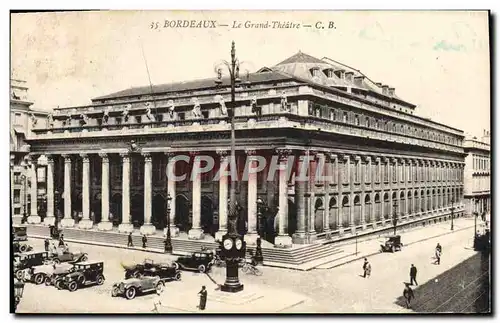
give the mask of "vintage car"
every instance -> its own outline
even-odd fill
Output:
[[[50,256],[50,260],[57,264],[57,263],[68,262],[74,262],[72,263],[80,262],[84,262],[88,260],[88,257],[86,253],[80,252],[71,252],[68,250],[62,250],[60,248],[57,252],[53,252]]]
[[[159,276],[163,280],[181,280],[181,274],[179,270],[179,265],[175,262],[171,264],[163,263],[156,263],[150,259],[145,259],[143,263],[136,264],[131,266],[122,265],[125,270],[125,279],[132,278],[137,278],[143,276]]]
[[[389,236],[385,242],[385,243],[380,245],[380,252],[392,252],[401,251],[403,244],[401,241],[401,236],[399,235],[392,235],[394,236]]]
[[[20,280],[24,280],[23,279],[25,275],[25,270],[35,266],[39,266],[45,263],[49,256],[47,252],[30,252],[26,253],[23,253],[15,255],[14,260],[14,266],[13,264],[14,269],[15,277]]]
[[[24,225],[13,225],[12,228],[13,241],[27,241],[27,227]]]
[[[33,249],[33,247],[25,243],[20,242],[18,241],[14,241],[13,244],[13,252],[16,253],[22,253],[30,251],[34,250]]]
[[[47,264],[39,266],[32,267],[30,275],[30,281],[38,285],[39,285],[45,282],[47,285],[47,281],[51,282],[51,277],[54,275],[67,274],[73,269],[74,265],[69,263],[58,264],[54,263],[52,264]]]
[[[103,262],[81,262],[74,264],[74,270],[70,273],[66,274],[60,281],[61,282],[54,285],[59,289],[67,289],[72,292],[77,290],[80,287],[97,284],[98,285],[103,285],[105,278],[103,274],[104,265]]]
[[[210,270],[213,264],[214,258],[214,253],[210,251],[203,251],[199,252],[195,252],[190,255],[186,256],[179,256],[176,262],[180,269],[189,270],[196,270],[202,273],[204,273]]]
[[[164,285],[163,281],[157,276],[144,276],[137,278],[129,278],[117,283],[113,284],[112,291],[112,297],[123,296],[129,300],[135,298],[136,295],[141,294],[158,291],[163,289]]]

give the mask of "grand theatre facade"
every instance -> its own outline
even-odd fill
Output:
[[[268,166],[262,171],[239,180],[236,185],[239,210],[238,228],[251,245],[258,236],[278,246],[301,244],[372,232],[393,226],[393,218],[398,217],[397,225],[408,223],[429,223],[463,214],[464,132],[415,115],[415,106],[398,97],[393,88],[372,81],[358,71],[327,58],[320,60],[300,52],[275,66],[242,76],[235,93],[236,161],[239,175],[247,165],[256,166],[260,157],[265,157]],[[42,156],[46,159],[46,214],[31,214],[28,222],[49,225],[54,222],[54,215],[61,215],[60,226],[91,230],[129,232],[136,229],[145,234],[160,234],[166,227],[168,213],[173,237],[208,240],[219,237],[226,229],[230,178],[223,176],[213,180],[221,165],[226,166],[230,156],[230,127],[228,113],[232,108],[229,80],[213,78],[158,86],[130,89],[93,99],[91,105],[55,109],[46,126],[34,129],[36,135],[29,139],[32,164]],[[200,164],[201,156],[208,156],[216,162],[213,169],[198,176],[190,176],[193,167]],[[166,175],[170,169],[177,175],[187,174],[185,181],[177,181]],[[300,169],[307,169],[308,180],[296,180]],[[278,170],[269,176],[271,166]],[[170,206],[167,214],[167,201],[170,197]]]

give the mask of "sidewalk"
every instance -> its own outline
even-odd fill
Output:
[[[473,218],[462,218],[454,220],[454,231],[450,230],[451,223],[448,221],[440,224],[436,224],[428,227],[416,230],[412,230],[407,232],[397,232],[400,236],[403,243],[403,247],[445,235],[458,231],[469,229],[474,227],[474,222]],[[344,246],[342,256],[331,260],[325,259],[325,262],[319,265],[314,267],[314,269],[331,269],[360,259],[369,257],[380,253],[380,244],[384,243],[387,235],[391,235],[391,233],[376,239],[368,240]]]

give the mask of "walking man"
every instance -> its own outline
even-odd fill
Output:
[[[436,259],[434,263],[435,264],[439,265],[440,263],[441,254],[440,249],[436,248],[435,253],[435,257]]]
[[[418,284],[416,280],[417,272],[417,268],[413,265],[415,264],[411,264],[410,273],[410,286],[411,284],[412,286],[414,281],[416,286],[417,285],[418,287]]]
[[[369,277],[371,273],[371,266],[369,262],[368,263],[367,258],[364,258],[363,270],[364,274],[363,273],[363,278]]]
[[[142,247],[145,248],[147,247],[147,238],[145,234],[144,234],[142,238]]]
[[[208,294],[205,286],[202,286],[202,290],[197,294],[200,295],[199,306],[197,307],[201,310],[205,310],[207,298]]]
[[[405,283],[405,288],[403,292],[403,295],[406,301],[406,304],[407,308],[410,308],[411,304],[411,300],[414,298],[414,294],[413,291],[408,283]]]
[[[128,236],[128,240],[127,247],[133,247],[132,232],[130,232]]]
[[[49,239],[45,239],[44,241],[44,245],[45,251],[47,251],[48,253],[49,249],[50,243]]]
[[[151,310],[155,313],[160,313],[159,309],[162,305],[162,297],[163,289],[157,289],[156,292],[156,296],[154,300],[153,301],[153,310]]]

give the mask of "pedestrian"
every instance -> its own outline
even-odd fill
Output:
[[[163,304],[162,303],[162,297],[163,289],[157,289],[156,292],[156,296],[153,301],[153,310],[151,310],[155,313],[160,313],[159,310],[159,306],[160,308]]]
[[[132,232],[130,232],[128,236],[127,248],[128,247],[133,247],[133,245]]]
[[[145,234],[144,234],[142,238],[142,247],[145,248],[147,247],[147,238]]]
[[[47,251],[49,251],[50,243],[49,239],[45,239],[44,242],[44,247],[45,251],[49,252]]]
[[[436,259],[434,263],[435,264],[439,265],[440,263],[441,253],[438,248],[436,248],[435,253],[435,257]]]
[[[481,217],[482,221],[485,222],[486,220],[486,216],[485,212],[482,212]]]
[[[414,293],[409,284],[407,283],[405,283],[405,288],[403,292],[403,295],[405,299],[407,308],[410,308],[411,304],[411,301],[414,297]]]
[[[63,247],[65,245],[64,240],[64,236],[62,233],[59,238],[59,247]]]
[[[202,286],[202,290],[197,294],[200,295],[199,306],[197,307],[201,310],[205,310],[206,306],[207,296],[207,291],[205,286]]]
[[[442,253],[442,247],[438,242],[436,247],[437,251],[438,249],[441,255]]]
[[[371,266],[368,261],[367,258],[364,258],[364,263],[362,269],[363,267],[363,278],[369,277],[371,273]]]
[[[411,284],[412,286],[414,281],[416,286],[417,285],[418,287],[418,284],[416,280],[417,272],[417,268],[413,265],[415,264],[411,264],[410,273],[410,286]]]

